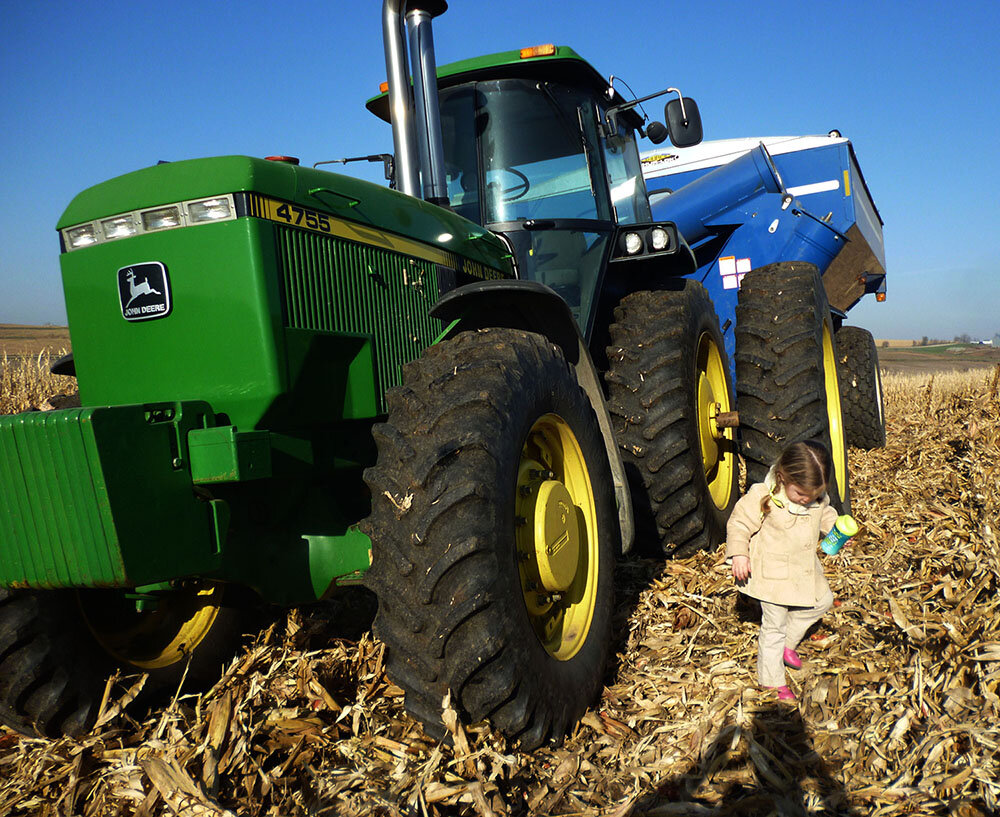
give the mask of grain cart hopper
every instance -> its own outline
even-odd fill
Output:
[[[528,748],[564,733],[600,690],[610,643],[613,559],[632,539],[631,503],[596,372],[566,302],[542,284],[515,279],[508,243],[443,204],[435,93],[423,93],[423,76],[435,74],[429,22],[446,4],[384,0],[383,23],[392,107],[398,192],[276,158],[223,157],[158,164],[100,184],[76,196],[58,223],[73,359],[59,370],[78,376],[82,408],[0,417],[0,720],[30,734],[80,733],[92,723],[111,672],[149,673],[145,690],[187,676],[217,673],[226,636],[244,587],[271,604],[291,605],[327,597],[368,572],[375,537],[371,584],[380,592],[378,630],[388,645],[390,673],[406,688],[408,708],[440,728],[440,702],[448,688],[464,716],[485,717]],[[405,31],[412,39],[414,86],[411,95]]]
[[[788,277],[812,276],[805,263],[819,272],[830,316],[822,337],[830,437],[839,475],[846,474],[846,453],[835,428],[842,411],[846,442],[866,449],[883,445],[886,433],[875,343],[867,330],[844,324],[847,313],[867,293],[885,299],[885,263],[882,223],[849,141],[835,131],[826,136],[723,140],[644,154],[643,165],[653,210],[659,218],[673,220],[691,244],[699,263],[694,276],[706,286],[726,326],[726,350],[734,362],[744,450],[753,480],[761,477],[781,446],[774,433],[775,417],[783,418],[785,407],[809,389],[788,389],[781,370],[798,367],[799,350],[777,353],[781,331],[770,345],[761,337],[771,304],[783,304],[788,291],[777,297],[770,283],[754,284],[770,277],[774,286],[782,286]],[[810,410],[797,409],[796,436],[812,436],[822,410],[818,399]],[[831,362],[838,361],[840,408]],[[754,275],[744,289],[745,273],[766,269]],[[781,320],[798,321],[794,310]],[[759,366],[762,359],[775,366]]]

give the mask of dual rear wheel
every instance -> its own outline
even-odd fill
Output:
[[[223,605],[223,586],[203,583],[174,588],[141,612],[123,590],[11,590],[0,588],[0,721],[25,734],[45,736],[80,735],[96,720],[108,678],[118,670],[125,675],[149,674],[143,692],[149,698],[155,691],[178,684],[184,672],[193,684],[215,680],[224,661],[231,653],[240,628],[239,612]]]

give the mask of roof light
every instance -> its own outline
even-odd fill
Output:
[[[131,214],[104,220],[101,223],[103,233],[105,238],[111,239],[127,237],[136,234],[137,228],[133,218]]]
[[[168,229],[232,220],[238,218],[233,194],[224,194],[209,198],[169,204],[145,210],[137,210],[65,228],[62,232],[66,251],[70,251],[97,244]]]
[[[230,218],[231,210],[229,199],[225,197],[220,197],[194,202],[188,204],[188,215],[191,223],[202,223]]]
[[[141,215],[143,226],[146,231],[152,231],[181,226],[181,218],[179,206],[168,206],[144,212]]]
[[[97,243],[97,239],[96,232],[92,224],[87,224],[66,231],[69,247],[76,248],[91,245]]]
[[[556,54],[556,46],[553,44],[544,44],[520,49],[520,58],[523,59],[546,56],[552,56]]]
[[[884,292],[877,292],[876,295],[876,301],[879,302],[884,302],[886,299],[886,293]]]
[[[387,93],[389,88],[388,81],[382,81],[379,86],[379,93]]]

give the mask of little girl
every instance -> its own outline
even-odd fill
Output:
[[[784,450],[761,483],[754,484],[735,506],[727,526],[727,558],[732,558],[732,572],[741,593],[760,599],[762,611],[758,657],[758,681],[762,687],[775,689],[780,700],[795,700],[795,696],[785,683],[785,665],[797,669],[803,665],[795,649],[809,627],[832,607],[833,597],[816,552],[819,539],[834,526],[838,516],[826,493],[832,471],[831,455],[822,444],[814,441],[792,443]]]

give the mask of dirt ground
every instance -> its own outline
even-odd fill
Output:
[[[55,353],[70,349],[69,328],[61,326],[32,326],[0,324],[0,359],[5,355],[9,357],[34,356],[44,351]]]

